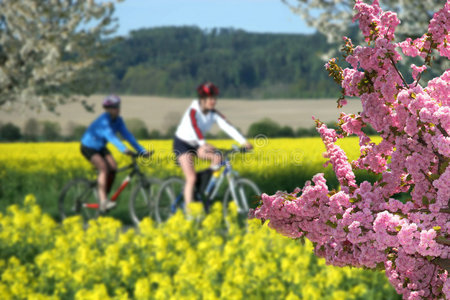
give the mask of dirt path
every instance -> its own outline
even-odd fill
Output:
[[[354,100],[342,109],[336,109],[336,100],[332,99],[312,100],[251,100],[219,99],[217,109],[225,115],[231,122],[245,133],[248,129],[249,125],[264,118],[269,118],[282,125],[287,125],[295,129],[302,127],[310,127],[314,125],[312,118],[313,115],[325,122],[335,121],[339,115],[340,111],[344,111],[348,113],[354,113],[361,110],[361,105],[359,101]],[[126,119],[134,118],[143,119],[149,130],[156,129],[164,132],[170,126],[178,123],[183,113],[193,99],[153,97],[149,96],[123,96],[122,116]],[[103,96],[96,95],[89,98],[88,103],[95,104],[95,114],[86,112],[80,104],[76,103],[58,107],[59,115],[55,115],[46,112],[38,114],[30,112],[21,113],[0,111],[0,122],[4,123],[11,122],[22,128],[27,119],[33,117],[39,120],[47,120],[59,122],[65,134],[73,124],[87,125],[102,112],[101,103]]]

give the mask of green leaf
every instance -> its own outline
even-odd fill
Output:
[[[327,220],[326,225],[327,225],[333,228],[337,228],[337,224],[334,223],[329,220]]]

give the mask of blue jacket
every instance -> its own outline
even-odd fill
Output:
[[[105,147],[109,141],[123,153],[127,148],[116,135],[118,131],[125,140],[129,142],[138,152],[145,151],[145,149],[138,143],[133,135],[128,131],[122,118],[119,116],[113,121],[109,113],[105,112],[98,117],[86,130],[81,139],[81,144],[91,149],[99,150]]]

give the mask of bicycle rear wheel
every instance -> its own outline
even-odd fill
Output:
[[[158,223],[165,222],[170,216],[174,214],[178,206],[183,204],[184,199],[183,194],[184,187],[185,181],[179,178],[170,178],[163,182],[159,190],[158,195],[156,198],[156,203],[155,218]]]
[[[80,178],[81,179],[75,179],[67,183],[62,190],[58,200],[58,204],[61,220],[76,215],[82,215],[84,222],[97,217],[99,212],[98,207],[99,203],[96,189],[97,183],[96,181],[92,181]],[[96,204],[96,208],[87,207],[90,204]]]
[[[132,194],[130,198],[129,206],[130,216],[134,224],[137,226],[143,218],[148,217],[154,217],[156,220],[155,213],[156,199],[157,193],[162,181],[156,178],[146,178],[144,182],[140,182],[133,190]]]
[[[257,185],[252,181],[248,179],[244,178],[240,178],[236,180],[234,189],[235,195],[234,197],[232,190],[231,191],[232,187],[229,187],[224,196],[223,203],[223,214],[225,219],[229,214],[233,214],[232,210],[231,203],[235,204],[239,221],[242,222],[246,220],[248,215],[250,203],[259,199],[261,193]]]

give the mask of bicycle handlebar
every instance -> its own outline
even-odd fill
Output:
[[[138,152],[132,152],[130,155],[134,160],[140,157],[144,157],[144,156],[141,151],[140,153]],[[152,151],[146,153],[148,154],[147,158],[150,158],[154,153],[153,149]]]
[[[222,154],[223,157],[226,157],[231,154],[236,153],[246,153],[250,152],[250,150],[244,147],[234,147],[231,149],[217,149],[218,153]]]
[[[132,162],[126,166],[119,169],[119,171],[122,171],[128,169],[138,169],[138,165],[137,160],[139,157],[144,157],[143,153],[133,152],[132,152],[128,154],[132,159]],[[150,158],[154,153],[153,149],[152,151],[146,153],[148,153],[147,159],[148,158]]]

